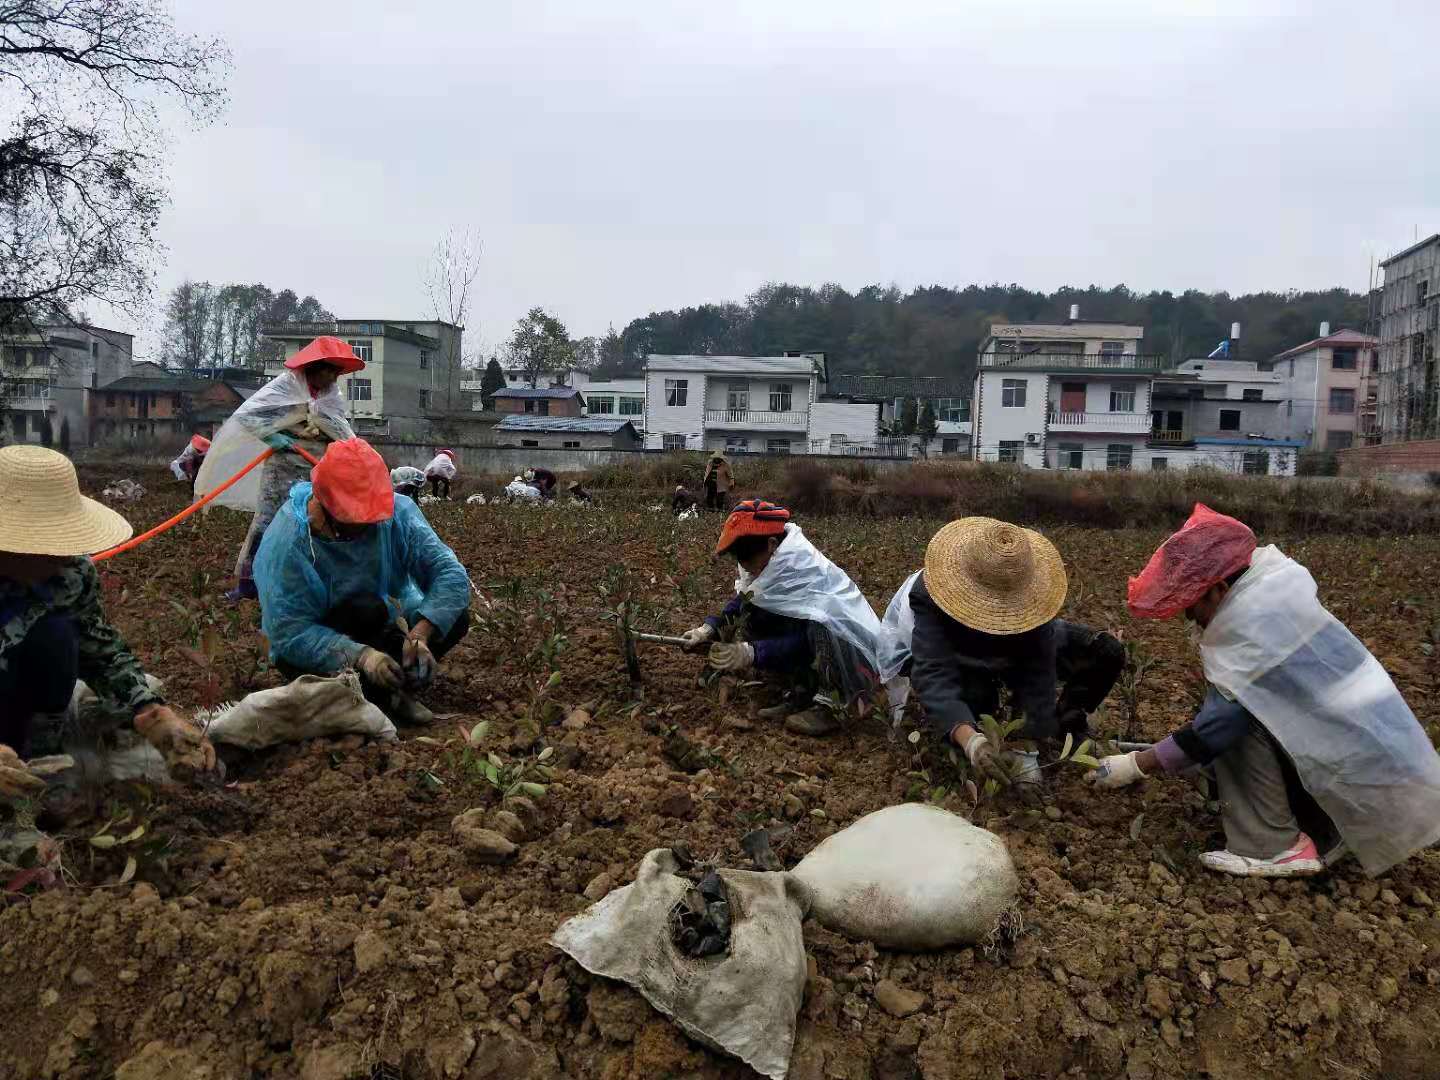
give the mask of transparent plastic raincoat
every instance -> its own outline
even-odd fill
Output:
[[[437,536],[413,501],[396,499],[392,518],[375,526],[359,539],[342,543],[312,537],[306,511],[312,492],[309,482],[297,484],[264,537],[255,561],[255,577],[260,593],[263,631],[271,645],[271,656],[306,671],[330,675],[357,662],[363,646],[320,624],[328,612],[343,600],[362,595],[375,595],[410,625],[424,617],[446,635],[469,604],[469,577],[454,553]]]
[[[1306,569],[1271,545],[1257,550],[1246,573],[1234,585],[1199,641],[1206,678],[1223,694],[1241,704],[1262,723],[1290,757],[1305,788],[1329,816],[1366,873],[1375,876],[1440,838],[1440,758],[1387,673],[1357,638],[1319,603],[1315,581]]]

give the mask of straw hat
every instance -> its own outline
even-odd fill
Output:
[[[80,494],[74,465],[63,454],[40,446],[14,445],[0,448],[0,552],[65,557],[87,555],[103,551],[128,539],[134,531],[120,514]]]
[[[929,594],[945,613],[964,625],[986,633],[1001,635],[1022,633],[1050,621],[1060,610],[1067,592],[1067,578],[1062,559],[1053,544],[1039,533],[991,518],[969,517],[951,522],[936,533],[927,547],[923,577]]]

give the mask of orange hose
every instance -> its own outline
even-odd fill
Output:
[[[134,548],[185,520],[236,483],[251,471],[277,452],[273,449],[268,448],[228,480],[197,501],[165,521],[142,534],[110,549],[91,556],[92,562],[99,562],[130,550]],[[318,460],[297,444],[290,448],[313,465],[318,465]]]

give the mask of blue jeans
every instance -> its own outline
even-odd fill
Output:
[[[73,620],[66,616],[52,615],[37,622],[25,639],[5,653],[5,667],[0,672],[0,743],[11,746],[21,758],[29,758],[33,751],[47,753],[57,751],[57,746],[31,746],[36,738],[34,720],[37,714],[63,713],[68,709],[78,677],[78,634]],[[58,738],[59,728],[52,734]]]

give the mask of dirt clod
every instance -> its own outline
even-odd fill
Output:
[[[874,990],[875,1001],[888,1014],[897,1018],[903,1018],[917,1012],[924,1006],[926,999],[924,994],[903,988],[887,978],[876,983]]]
[[[517,845],[499,833],[483,826],[486,816],[484,809],[475,808],[458,815],[452,820],[451,828],[461,848],[473,858],[482,863],[504,863],[514,858],[518,850]]]

